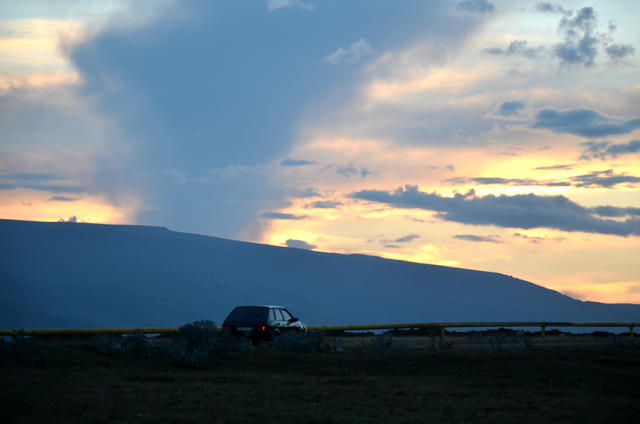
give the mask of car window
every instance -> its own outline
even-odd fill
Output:
[[[282,321],[283,319],[282,315],[279,309],[274,309],[272,310],[274,313],[276,318],[275,319],[279,321]]]
[[[225,320],[226,325],[258,325],[264,322],[268,315],[268,308],[262,307],[236,307]]]
[[[270,309],[269,316],[269,321],[273,321],[276,320],[275,311],[274,309]]]
[[[281,310],[284,320],[289,321],[293,318],[292,317],[287,310],[283,309]]]

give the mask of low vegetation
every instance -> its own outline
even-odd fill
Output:
[[[293,333],[256,347],[217,331],[212,322],[200,322],[184,325],[174,337],[96,337],[73,340],[25,338],[0,343],[0,405],[0,422],[58,422],[73,421],[103,423],[130,422],[279,422],[345,423],[362,422],[573,422],[578,423],[636,422],[640,412],[640,346],[623,337],[598,337],[599,344],[542,346],[523,341],[524,334],[487,335],[479,348],[461,347],[456,335],[448,334],[445,342],[436,334],[421,335],[425,346],[418,348],[409,344],[405,335],[323,336],[319,333]]]

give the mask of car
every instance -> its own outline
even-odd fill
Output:
[[[223,323],[223,330],[230,332],[233,336],[240,337],[247,337],[254,345],[264,342],[272,341],[278,335],[287,331],[306,331],[306,326],[298,318],[293,316],[287,309],[282,306],[272,305],[259,305],[257,306],[237,306],[227,317]]]

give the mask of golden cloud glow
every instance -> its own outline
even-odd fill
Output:
[[[135,214],[139,209],[139,202],[132,198],[127,203],[126,208],[114,206],[100,196],[84,195],[59,196],[65,200],[56,200],[56,196],[51,193],[26,189],[17,189],[9,191],[4,191],[0,199],[0,216],[5,219],[27,220],[52,222],[76,216],[78,222],[125,224],[134,223]]]
[[[77,83],[78,76],[69,63],[67,58],[62,54],[60,44],[79,37],[83,27],[79,22],[41,19],[25,19],[21,20],[0,20],[0,26],[4,31],[5,36],[0,38],[0,90],[29,85],[36,86]]]

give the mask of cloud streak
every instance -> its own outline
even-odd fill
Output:
[[[503,243],[499,236],[493,235],[482,236],[470,234],[459,234],[452,236],[456,239],[474,242],[484,242],[500,244]]]
[[[341,47],[324,58],[324,62],[337,66],[345,64],[352,64],[358,62],[368,56],[373,54],[374,50],[370,43],[364,38],[360,38],[359,40],[353,43],[348,47]]]
[[[526,40],[514,40],[510,42],[507,48],[501,48],[497,47],[489,48],[485,49],[484,52],[493,55],[497,56],[501,55],[509,57],[510,56],[521,56],[526,58],[533,59],[537,58],[540,54],[545,52],[546,50],[544,46],[532,47],[528,46]]]
[[[303,220],[308,218],[308,216],[304,215],[296,215],[288,213],[274,212],[267,212],[262,214],[261,215],[262,218],[280,220]]]
[[[640,140],[633,140],[628,143],[613,144],[613,143],[606,141],[599,142],[591,141],[582,143],[582,145],[586,147],[586,150],[581,154],[580,159],[584,160],[599,159],[603,160],[612,159],[627,155],[640,154]]]
[[[466,12],[479,13],[489,13],[494,12],[495,8],[493,4],[486,0],[467,0],[463,1],[459,1],[456,5],[456,9],[462,11]]]
[[[559,111],[552,108],[544,108],[537,113],[533,124],[533,128],[541,128],[548,129],[557,133],[568,133],[585,137],[600,137],[614,135],[626,134],[640,127],[640,118],[628,120],[616,120],[605,116],[594,110],[590,109],[582,108]]]
[[[286,159],[285,159],[281,162],[281,166],[290,167],[294,167],[299,166],[316,164],[316,162],[307,160],[297,160],[289,158]]]
[[[588,209],[561,195],[555,196],[540,196],[533,194],[508,196],[504,195],[490,195],[479,197],[472,191],[465,194],[457,194],[452,197],[445,197],[438,194],[419,191],[417,186],[407,185],[392,192],[376,190],[363,190],[351,194],[351,198],[386,204],[398,208],[410,208],[428,210],[436,212],[438,217],[444,220],[473,225],[494,225],[500,227],[528,229],[537,228],[550,228],[570,232],[576,231],[624,236],[640,235],[640,219],[630,218],[620,221],[598,218]]]

